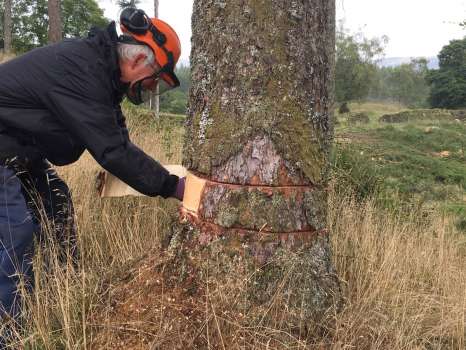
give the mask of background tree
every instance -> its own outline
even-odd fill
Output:
[[[151,104],[156,116],[156,118],[159,118],[160,114],[160,98],[158,94],[156,93],[151,96]],[[159,0],[154,0],[154,17],[157,18],[159,17]]]
[[[48,36],[48,43],[55,43],[61,41],[63,37],[63,31],[61,11],[61,0],[47,0],[48,8],[49,25]]]
[[[277,327],[293,332],[300,331],[305,335],[325,315],[326,311],[340,301],[339,283],[331,264],[329,243],[326,228],[326,189],[332,128],[330,115],[332,107],[332,82],[335,24],[335,2],[326,0],[313,0],[291,3],[287,0],[265,0],[225,1],[195,0],[193,18],[192,78],[183,163],[190,171],[206,181],[198,207],[191,211],[184,211],[185,225],[174,226],[169,250],[173,255],[173,264],[167,270],[172,278],[189,278],[191,289],[208,287],[210,301],[247,317],[245,321],[250,325],[257,321],[262,328]]]
[[[91,26],[104,27],[110,22],[104,17],[104,13],[103,11],[94,0],[82,0],[78,1],[70,0],[62,0],[63,28],[65,37],[85,37]]]
[[[11,50],[12,42],[12,0],[5,0],[4,3],[4,10],[3,19],[4,17],[3,26],[3,36],[4,40],[3,44],[4,52],[7,54],[9,54]]]
[[[376,60],[384,53],[384,45],[389,41],[387,37],[367,39],[360,33],[352,35],[344,28],[343,22],[340,23],[336,36],[336,57],[335,80],[335,90],[336,100],[340,102],[363,99],[368,96],[371,84],[376,74],[377,67]]]
[[[122,9],[129,7],[133,7],[133,8],[138,6],[139,5],[141,1],[139,0],[118,0],[117,3],[121,10]]]
[[[431,86],[430,101],[432,107],[441,108],[466,108],[466,37],[460,40],[452,40],[448,45],[444,46],[438,56],[439,60],[439,69],[430,71],[427,76],[428,82]]]
[[[12,0],[12,46],[15,52],[20,53],[30,50],[36,47],[42,46],[48,44],[48,5],[46,0]],[[109,21],[103,17],[103,11],[100,9],[95,0],[83,0],[79,1],[69,0],[61,0],[63,20],[63,34],[65,37],[80,36],[86,36],[89,28],[95,25],[100,26],[105,26]],[[0,3],[0,12],[3,12],[3,3]],[[0,29],[4,30],[2,25]]]
[[[48,42],[48,6],[46,0],[23,0],[14,0],[13,29],[13,46],[18,53],[24,52],[40,46],[45,46]]]
[[[413,59],[410,63],[392,67],[377,67],[374,78],[371,83],[369,96],[371,99],[382,100],[396,101],[409,107],[415,108],[428,107],[428,98],[430,89],[426,81],[426,76],[428,72],[428,63],[426,59]]]
[[[191,84],[191,70],[189,66],[182,66],[177,67],[175,72],[180,82],[180,87],[174,90],[168,92],[160,96],[160,110],[163,112],[177,114],[186,114],[187,110],[188,92],[190,88]]]
[[[4,12],[4,8],[2,3],[0,3],[0,51],[1,53],[4,47]]]

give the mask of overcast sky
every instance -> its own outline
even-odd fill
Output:
[[[442,47],[451,40],[461,38],[466,35],[466,30],[460,27],[459,23],[466,19],[466,0],[337,0],[337,18],[345,20],[346,25],[352,32],[361,31],[368,37],[387,35],[390,40],[386,48],[386,57],[399,57],[436,56]],[[189,60],[190,48],[192,0],[159,0],[159,16],[174,27],[178,32],[182,45],[182,59],[185,63]],[[105,15],[109,18],[118,19],[118,8],[115,0],[99,0],[101,7],[105,9]],[[142,0],[140,7],[149,13],[153,13],[153,0]]]

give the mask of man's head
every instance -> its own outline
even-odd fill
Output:
[[[127,93],[130,100],[134,103],[139,104],[138,98],[135,94],[139,93],[134,89],[139,81],[142,81],[146,84],[141,86],[147,92],[151,92],[151,88],[156,90],[157,80],[157,74],[160,70],[160,66],[156,62],[152,51],[147,45],[142,45],[122,43],[118,43],[117,47],[119,58],[119,63],[121,72],[121,76],[120,80],[125,83],[130,84]],[[144,100],[143,95],[139,100]]]
[[[120,15],[121,28],[124,34],[120,39],[118,46],[121,74],[121,80],[129,85],[127,95],[131,102],[139,104],[145,101],[151,93],[161,93],[179,86],[179,82],[173,71],[181,53],[180,41],[175,31],[166,23],[158,19],[150,18],[141,10],[130,8],[124,10]]]
[[[154,55],[152,51],[148,46],[123,43],[118,43],[117,48],[120,62],[121,74],[122,72],[121,79],[124,82],[131,82],[152,74],[155,73],[155,70],[159,70],[160,66],[156,63]]]

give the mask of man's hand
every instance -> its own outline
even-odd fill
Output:
[[[177,200],[183,201],[184,193],[185,189],[185,185],[186,177],[183,177],[179,179],[176,190],[173,196],[173,197],[179,199]]]

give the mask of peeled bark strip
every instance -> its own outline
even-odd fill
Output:
[[[333,0],[195,0],[193,16],[192,81],[183,164],[191,173],[205,180],[197,212],[181,209],[182,225],[174,228],[169,251],[173,253],[174,269],[192,279],[206,278],[217,286],[220,295],[231,295],[231,300],[221,299],[232,307],[236,305],[238,312],[253,309],[258,314],[271,308],[271,300],[279,310],[287,310],[287,325],[292,328],[312,325],[321,320],[327,310],[341,301],[339,282],[332,266],[326,226],[326,187],[332,128],[330,124],[331,94],[331,79],[334,49],[333,42],[335,14]]]

